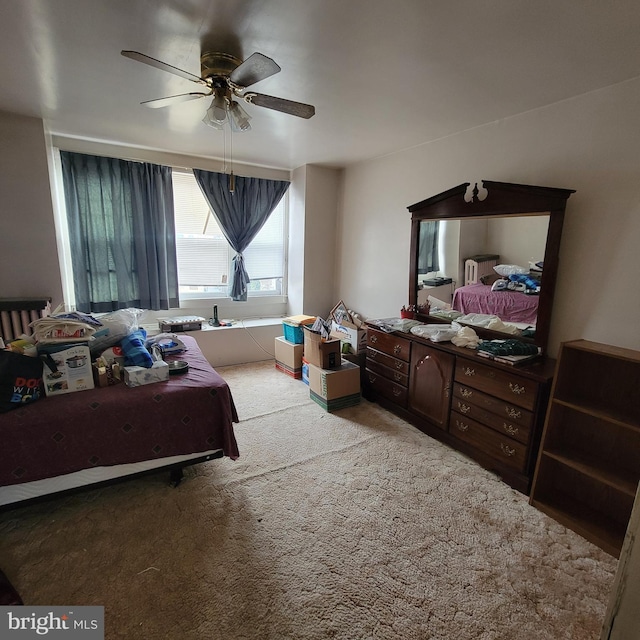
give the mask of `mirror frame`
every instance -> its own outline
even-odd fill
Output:
[[[465,199],[471,183],[465,183],[407,207],[411,215],[411,232],[409,290],[409,308],[417,308],[419,231],[421,221],[428,220],[464,219],[478,217],[505,217],[529,215],[549,215],[549,219],[539,300],[535,337],[529,340],[546,351],[549,335],[554,293],[558,269],[560,244],[567,200],[575,190],[517,184],[483,180],[481,184],[487,195],[480,200],[478,185],[474,185],[470,199]],[[479,336],[488,339],[505,338],[505,334],[473,326]],[[416,320],[440,323],[444,320],[417,313]]]

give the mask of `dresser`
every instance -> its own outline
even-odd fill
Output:
[[[476,355],[474,351],[456,347],[450,343],[434,343],[409,333],[397,332],[387,333],[369,324],[367,333],[365,396],[405,419],[422,431],[464,453],[498,475],[509,485],[529,495],[555,364],[553,359],[541,359],[525,366],[512,366],[491,361]]]

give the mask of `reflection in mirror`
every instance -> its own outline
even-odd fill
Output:
[[[483,180],[480,186],[476,183],[469,194],[470,183],[464,183],[423,200],[408,207],[412,219],[409,276],[409,307],[416,307],[416,319],[423,322],[449,322],[449,319],[429,316],[429,309],[420,306],[429,286],[436,286],[438,294],[449,288],[451,301],[445,304],[457,305],[467,277],[464,262],[466,258],[489,252],[502,264],[518,263],[526,269],[532,263],[543,261],[539,295],[529,294],[529,298],[537,300],[537,312],[533,318],[535,329],[534,335],[520,333],[521,339],[532,342],[545,351],[549,336],[554,294],[558,270],[560,245],[566,202],[574,190]],[[420,275],[418,266],[421,225],[423,221],[438,221],[438,270]],[[507,337],[504,331],[496,333],[495,327],[483,326],[474,323],[474,329],[481,338]],[[522,227],[514,230],[508,226],[511,218],[520,218]],[[542,250],[540,241],[536,244],[533,239],[542,237],[547,223],[548,229]],[[434,274],[443,278],[431,285],[427,276]],[[484,268],[490,264],[485,259],[482,263]],[[493,317],[499,323],[503,322],[499,317]],[[479,198],[481,191],[486,197]]]
[[[417,288],[417,305],[431,305],[430,315],[444,319],[459,319],[468,324],[486,326],[489,321],[484,316],[497,316],[500,322],[493,322],[491,328],[507,333],[531,335],[535,333],[540,284],[549,224],[549,214],[479,217],[471,219],[421,220],[420,225],[420,238],[418,251]]]

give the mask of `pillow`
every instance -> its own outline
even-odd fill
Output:
[[[513,274],[525,274],[529,272],[529,269],[518,265],[508,264],[502,264],[494,266],[494,271],[501,276],[506,277]]]
[[[134,331],[123,339],[120,343],[125,359],[125,366],[139,366],[147,368],[151,368],[153,364],[153,358],[145,346],[146,332],[142,327]]]

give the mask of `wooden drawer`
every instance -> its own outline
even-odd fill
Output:
[[[525,444],[529,442],[531,428],[533,421],[533,413],[495,397],[487,395],[472,388],[455,383],[452,409],[483,424],[491,427]]]
[[[377,372],[366,369],[366,381],[372,390],[376,393],[382,396],[404,408],[407,406],[407,398],[408,394],[407,387],[392,381]]]
[[[407,339],[399,337],[395,335],[376,330],[369,327],[367,333],[367,346],[407,362],[410,362],[410,357],[411,341]]]
[[[367,366],[369,366],[369,362],[376,362],[402,374],[408,376],[409,370],[409,363],[376,350],[369,347],[367,349],[366,355],[368,362]]]
[[[454,411],[451,415],[450,426],[450,434],[482,451],[503,464],[520,472],[524,472],[527,458],[527,447],[521,443],[502,435],[498,432]]]
[[[379,374],[392,381],[405,387],[408,387],[408,375],[403,373],[399,370],[388,367],[376,361],[368,360],[366,367],[371,371]],[[404,363],[408,365],[408,363]]]
[[[501,370],[473,361],[462,358],[457,358],[455,372],[455,380],[465,386],[469,386],[492,395],[529,410],[534,410],[538,392],[538,383],[508,371]]]

